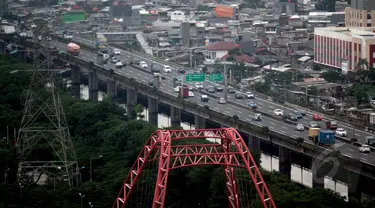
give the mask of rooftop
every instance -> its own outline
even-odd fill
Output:
[[[367,27],[363,28],[351,27],[325,27],[321,28],[315,28],[315,31],[321,31],[334,32],[341,33],[345,35],[351,36],[355,35],[360,36],[371,36],[375,37],[375,27]]]

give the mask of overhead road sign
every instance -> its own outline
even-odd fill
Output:
[[[205,80],[205,74],[186,74],[185,79],[186,82],[204,82]]]
[[[209,77],[209,81],[216,82],[220,82],[224,81],[224,77],[223,74],[210,74]]]

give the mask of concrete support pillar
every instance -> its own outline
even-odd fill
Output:
[[[287,175],[290,179],[291,173],[291,163],[290,150],[287,148],[280,146],[279,149],[279,167],[280,173]]]
[[[248,137],[249,145],[248,143],[249,148],[253,149],[254,150],[260,151],[260,139],[254,136],[250,135]]]
[[[107,79],[107,95],[111,97],[113,97],[117,96],[117,88],[115,80],[111,79]]]
[[[134,108],[134,107],[137,103],[137,95],[136,91],[131,89],[127,89],[127,93],[126,106],[126,110],[127,114],[130,119],[135,119]]]
[[[0,41],[0,53],[1,55],[5,55],[6,54],[5,49],[6,45],[5,47],[5,42],[4,41]]]
[[[154,75],[153,79],[154,87],[157,89],[161,88],[160,87],[160,80],[161,78],[159,74],[157,73],[155,74]]]
[[[71,86],[73,94],[74,97],[79,98],[81,97],[80,88],[80,68],[75,66],[71,68]]]
[[[206,122],[205,118],[202,117],[198,115],[195,115],[195,129],[204,129],[205,127],[205,122]]]
[[[176,126],[180,127],[181,125],[181,112],[179,108],[173,107],[171,105],[170,110],[171,127],[172,126]]]
[[[325,187],[324,181],[324,177],[325,177],[323,172],[324,165],[321,167],[317,167],[313,165],[312,168],[312,187],[315,188],[320,188],[324,189]],[[313,162],[317,164],[319,163],[317,162]]]
[[[361,201],[361,197],[362,195],[359,185],[360,187],[359,178],[359,174],[351,171],[348,171],[348,195],[349,201]]]
[[[98,100],[98,81],[97,74],[95,70],[93,70],[93,62],[90,62],[89,67],[89,100],[97,102]]]
[[[148,121],[152,124],[158,126],[158,101],[154,98],[149,97],[148,100]]]

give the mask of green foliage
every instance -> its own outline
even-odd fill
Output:
[[[333,12],[335,11],[335,4],[336,0],[323,0],[319,2],[315,5],[315,7],[316,9],[324,11]]]
[[[209,11],[210,9],[208,6],[200,5],[197,6],[197,11]]]
[[[342,83],[345,79],[346,77],[341,73],[334,71],[327,71],[329,72],[325,72],[321,74],[321,77],[324,78],[327,82]]]
[[[254,8],[252,9],[261,8],[265,8],[265,3],[263,1],[259,0],[245,0],[244,3],[240,4],[240,9],[245,8]]]

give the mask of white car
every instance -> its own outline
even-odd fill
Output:
[[[371,150],[369,146],[367,145],[361,145],[361,147],[359,147],[359,151],[362,153],[367,153],[371,152]]]
[[[176,93],[180,92],[180,90],[181,86],[178,86],[174,88],[174,90]]]
[[[112,57],[112,63],[116,63],[120,61],[119,60],[117,57]]]
[[[304,127],[303,124],[297,124],[295,128],[295,130],[300,131],[304,131]]]
[[[163,71],[166,73],[170,73],[172,71],[170,66],[166,65],[163,66]]]
[[[148,68],[148,66],[146,62],[142,61],[139,63],[139,64],[140,67],[144,68]]]
[[[199,89],[203,89],[203,87],[202,83],[195,83],[195,88]]]
[[[337,137],[338,136],[345,137],[347,136],[347,133],[345,129],[341,128],[337,128],[335,133]]]
[[[275,109],[274,111],[274,115],[279,116],[283,116],[283,110],[279,109]]]
[[[120,61],[115,64],[116,68],[122,68],[123,67],[123,63]]]
[[[117,55],[121,55],[121,51],[118,49],[114,49],[114,54]]]
[[[218,103],[221,104],[226,104],[226,102],[225,98],[220,98]]]
[[[250,92],[246,92],[246,98],[249,99],[253,99],[254,98],[254,94]]]

